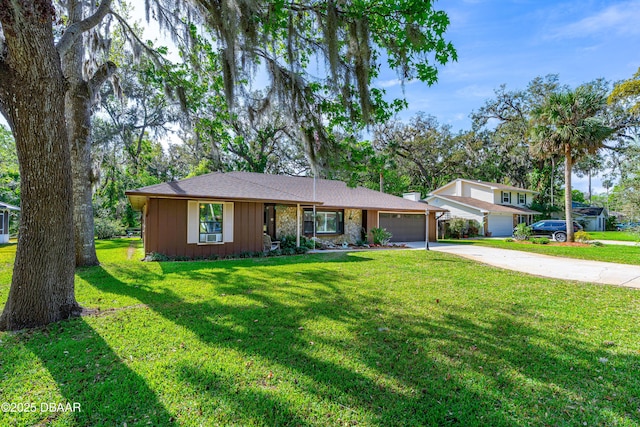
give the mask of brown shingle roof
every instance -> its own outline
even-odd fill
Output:
[[[539,214],[541,213],[527,208],[517,206],[496,204],[479,200],[474,198],[445,195],[435,195],[432,197],[437,197],[446,200],[466,205],[487,212],[509,213],[516,214]]]
[[[230,172],[228,173],[212,173],[175,182],[164,183],[126,192],[135,208],[139,208],[146,197],[206,198],[232,200],[250,200],[281,203],[317,204],[329,207],[369,209],[376,210],[416,211],[432,210],[443,211],[443,209],[361,187],[349,188],[343,181],[316,179],[314,196],[314,179],[307,177],[297,177],[244,172]]]

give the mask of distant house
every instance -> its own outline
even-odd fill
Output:
[[[585,231],[606,231],[607,211],[604,207],[586,206],[588,207],[575,207],[573,210],[574,220],[580,223],[584,226]]]
[[[20,207],[13,206],[3,202],[0,202],[0,244],[9,243],[9,231],[10,211],[20,211]]]
[[[428,204],[448,210],[450,217],[458,217],[478,221],[482,226],[480,231],[482,235],[503,236],[510,236],[518,223],[532,224],[534,215],[541,213],[528,208],[537,192],[502,184],[462,179],[457,179],[433,191],[426,199]]]
[[[142,235],[146,253],[156,252],[171,256],[199,257],[215,254],[222,256],[263,250],[263,234],[268,234],[274,241],[286,236],[315,236],[324,241],[338,244],[355,242],[374,227],[385,228],[392,233],[394,241],[424,241],[428,226],[426,212],[428,215],[430,240],[435,240],[436,213],[446,209],[360,187],[351,188],[341,181],[241,172],[208,174],[178,181],[155,185],[125,192],[134,209],[142,212]]]

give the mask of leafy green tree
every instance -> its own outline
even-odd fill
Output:
[[[640,67],[638,70],[630,79],[617,83],[607,99],[609,104],[614,104],[621,101],[625,102],[629,111],[635,115],[640,115]]]
[[[20,204],[20,182],[19,167],[16,149],[15,142],[11,133],[8,129],[0,124],[0,157],[2,160],[0,163],[0,201],[2,201],[16,206]]]
[[[553,195],[556,189],[555,175],[561,162],[557,156],[537,160],[529,155],[529,136],[532,112],[539,105],[551,94],[566,89],[560,84],[558,75],[552,74],[543,77],[535,77],[524,90],[507,90],[506,84],[501,86],[495,91],[495,97],[489,100],[477,111],[472,113],[473,129],[477,132],[484,132],[488,148],[495,156],[496,166],[503,174],[496,181],[509,183],[513,185],[538,191],[537,203],[553,205]]]
[[[535,108],[532,113],[531,152],[535,157],[546,158],[555,155],[563,155],[565,162],[565,213],[567,225],[567,237],[570,242],[574,242],[574,236],[572,222],[572,197],[571,176],[574,163],[589,154],[596,154],[603,146],[604,141],[613,134],[614,129],[605,125],[599,115],[606,106],[606,91],[602,84],[595,82],[582,85],[575,89],[550,94],[539,107]]]

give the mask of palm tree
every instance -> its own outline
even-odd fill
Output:
[[[559,92],[550,94],[539,107],[535,108],[532,114],[531,141],[530,150],[532,155],[542,158],[547,158],[557,154],[565,157],[565,206],[567,230],[567,241],[574,242],[574,234],[572,216],[572,197],[571,176],[574,163],[589,154],[595,154],[602,147],[605,140],[615,131],[606,125],[598,115],[605,108],[607,98],[606,89],[600,81],[580,86],[574,90]]]

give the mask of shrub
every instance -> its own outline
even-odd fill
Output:
[[[294,247],[289,247],[281,249],[281,254],[284,255],[292,255],[296,254],[296,248]]]
[[[94,232],[98,240],[99,239],[110,239],[116,237],[121,236],[125,234],[125,227],[118,221],[106,218],[100,217],[96,217],[94,220]]]
[[[524,240],[528,239],[531,234],[531,228],[525,223],[519,223],[516,227],[514,231],[513,236],[516,240]]]
[[[356,246],[361,247],[362,247],[369,243],[368,242],[366,238],[358,238],[360,239],[356,239],[355,244]]]
[[[296,245],[296,236],[294,235],[285,235],[280,237],[280,247],[282,250],[287,249],[295,249]],[[302,243],[302,237],[301,239],[301,245]]]
[[[462,237],[466,231],[467,227],[467,220],[461,218],[453,217],[449,222],[449,229],[451,237],[458,238]]]
[[[282,255],[282,250],[280,249],[277,249],[267,252],[267,256],[278,256]]]
[[[481,225],[478,221],[474,220],[469,220],[468,222],[467,229],[467,233],[469,237],[474,237],[479,235],[479,230],[480,232]]]
[[[374,244],[383,245],[387,245],[392,237],[392,233],[391,233],[385,229],[381,228],[373,228],[369,231],[371,232]]]
[[[535,238],[531,239],[531,240],[533,244],[539,244],[544,245],[549,244],[550,240],[549,238],[545,237],[537,237],[539,238]]]
[[[163,262],[172,260],[167,256],[167,255],[155,252],[150,252],[152,253],[147,254],[145,258],[145,261],[154,262]]]
[[[283,236],[279,239],[280,241],[280,248],[283,250],[288,249],[292,249],[296,250],[296,236],[292,234],[293,235],[287,235]],[[300,236],[300,246],[308,249],[313,249],[317,246],[313,239],[307,238],[304,236]]]
[[[506,242],[514,242],[514,239],[512,238],[507,238],[503,240]]]
[[[596,247],[601,247],[605,245],[602,242],[598,241],[588,241],[589,245]]]
[[[575,232],[574,237],[575,241],[583,243],[587,243],[592,240],[591,236],[586,232],[582,230],[578,230],[580,231]]]

